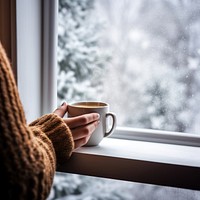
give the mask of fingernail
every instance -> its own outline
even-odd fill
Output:
[[[64,102],[60,105],[63,106],[65,105],[65,102]]]
[[[100,114],[97,113],[96,116],[97,114],[97,119],[101,118],[100,117]]]

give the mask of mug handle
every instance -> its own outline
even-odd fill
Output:
[[[105,133],[104,137],[110,136],[112,134],[116,127],[116,115],[114,113],[110,112],[106,113],[106,118],[110,116],[112,119],[112,125],[111,129],[107,132]]]

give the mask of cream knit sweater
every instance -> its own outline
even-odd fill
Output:
[[[22,105],[18,93],[9,62],[0,42],[0,185],[0,200],[3,195],[7,200],[12,199],[16,200],[20,199],[25,200],[30,200],[35,199],[42,200],[47,198],[51,188],[56,166],[67,160],[70,156],[74,147],[73,138],[69,129],[62,119],[55,114],[48,114],[36,120],[29,125],[27,125]]]

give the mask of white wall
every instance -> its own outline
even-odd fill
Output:
[[[56,56],[57,52],[57,22],[58,0],[17,0],[17,53],[18,75],[18,86],[22,102],[25,109],[26,116],[28,122],[30,122],[43,114],[49,113],[53,111],[56,107],[57,101],[57,74],[56,70],[57,60]],[[41,7],[43,2],[43,8]]]
[[[27,119],[28,123],[41,115],[41,71],[41,39],[42,41],[41,34],[41,0],[17,0],[17,54],[18,76],[18,86],[22,103],[24,107]]]

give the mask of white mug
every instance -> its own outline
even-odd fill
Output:
[[[98,113],[100,116],[99,122],[100,120],[100,122],[98,126],[92,134],[88,142],[83,146],[95,146],[99,144],[102,140],[103,138],[111,135],[115,129],[116,125],[116,116],[114,113],[110,112],[109,111],[109,106],[107,103],[101,102],[93,102],[87,101],[89,102],[79,102],[68,105],[68,117],[73,117],[85,114],[92,113]],[[110,129],[108,132],[108,120],[107,122],[108,117],[112,119],[112,124]]]

